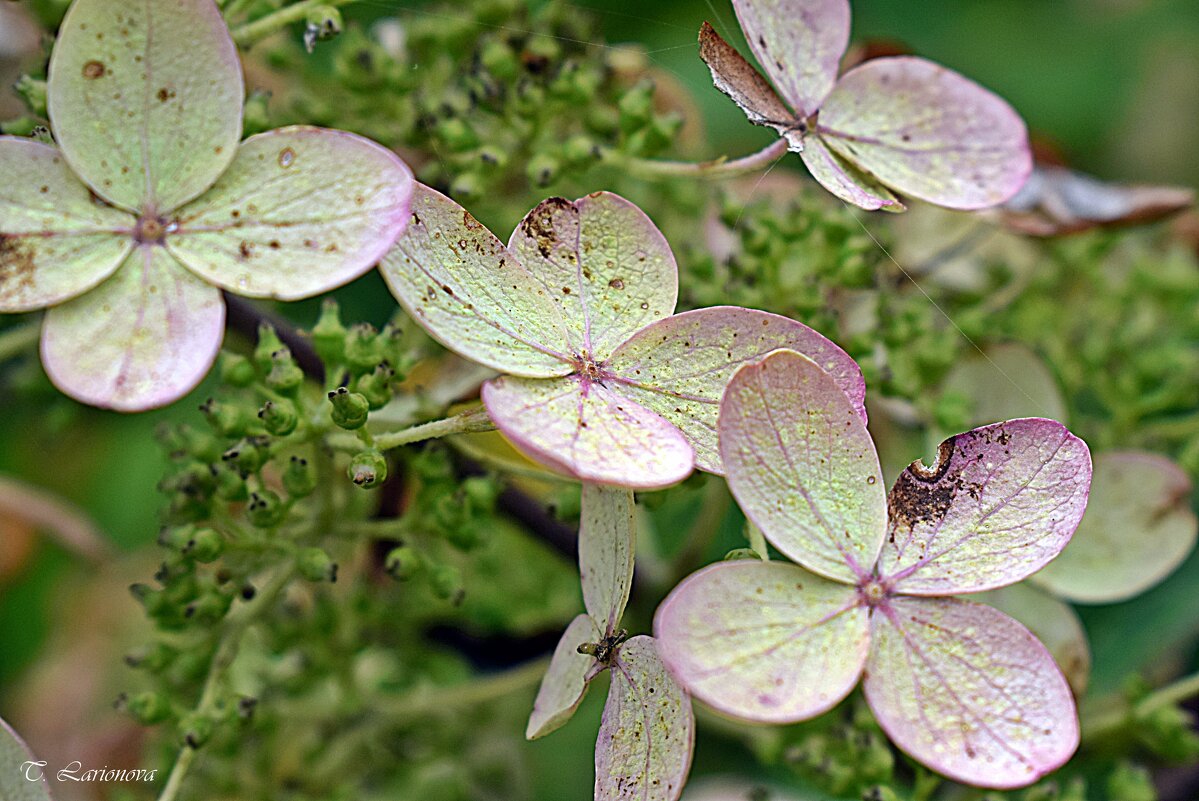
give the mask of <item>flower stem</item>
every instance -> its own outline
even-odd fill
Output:
[[[1132,706],[1090,715],[1083,715],[1081,723],[1085,740],[1101,739],[1127,726],[1131,720],[1143,717],[1161,708],[1169,706],[1199,695],[1199,673],[1194,673],[1179,679],[1151,693]]]
[[[8,329],[0,333],[0,362],[5,361],[35,346],[40,336],[41,320],[31,322]]]
[[[743,157],[731,160],[725,157],[703,162],[674,161],[612,156],[611,163],[638,177],[647,179],[689,177],[704,179],[723,179],[757,172],[769,166],[788,152],[788,144],[786,140],[779,138],[761,150]]]
[[[416,425],[396,431],[379,434],[373,437],[374,447],[380,450],[386,450],[417,442],[456,434],[484,432],[494,430],[495,426],[483,408],[477,407],[446,418]],[[363,441],[355,434],[331,434],[328,439],[330,445],[341,450],[358,451],[363,447]]]
[[[229,621],[212,658],[199,701],[195,708],[198,713],[207,712],[215,705],[220,684],[226,671],[236,658],[243,636],[247,630],[266,611],[273,607],[274,603],[290,583],[294,575],[294,567],[288,567],[275,574],[259,594],[253,606],[238,618]],[[185,778],[196,758],[199,749],[185,743],[178,755],[162,791],[158,797],[158,801],[175,801]]]
[[[549,664],[549,658],[542,658],[525,664],[519,667],[475,681],[412,691],[392,700],[380,699],[376,701],[374,707],[376,711],[392,720],[406,720],[440,712],[481,704],[535,685],[544,674]]]
[[[309,11],[320,6],[339,7],[355,1],[353,0],[301,0],[301,1],[285,7],[257,20],[240,26],[232,31],[233,40],[241,47],[248,47],[288,25],[305,19]]]

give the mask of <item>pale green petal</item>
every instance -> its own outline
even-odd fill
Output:
[[[1023,417],[1043,417],[1065,421],[1068,412],[1057,380],[1037,354],[1026,346],[1018,343],[1007,343],[987,347],[983,353],[973,352],[958,362],[942,384],[943,392],[964,396],[969,404],[969,424],[981,425]]]
[[[933,596],[971,593],[1006,586],[1035,573],[1062,551],[1074,533],[1086,507],[1092,472],[1089,451],[1085,443],[1056,421],[1026,417],[982,427],[949,438],[940,445],[936,464],[929,468],[916,461],[899,476],[888,496],[889,531],[878,562],[879,573],[891,580],[901,593]]]
[[[526,738],[530,740],[537,739],[554,731],[566,723],[573,715],[586,693],[596,662],[594,656],[578,653],[578,645],[597,642],[603,635],[596,628],[588,615],[580,614],[569,625],[556,647],[549,666],[539,688],[526,729]]]
[[[868,702],[881,726],[896,745],[922,764],[957,781],[990,788],[1005,789],[1027,786],[1066,762],[1080,743],[1077,711],[1068,685],[1048,651],[1025,627],[987,605],[949,598],[924,599],[896,597],[872,616],[872,644],[863,687]]]
[[[581,513],[578,544],[580,572],[585,605],[595,624],[606,635],[616,634],[628,599],[633,575],[636,536],[633,495],[630,490],[583,483]]]
[[[193,389],[209,370],[223,338],[224,306],[219,290],[201,281],[180,265],[161,246],[140,246],[111,278],[83,296],[51,309],[45,317],[42,340],[42,362],[50,378],[61,390],[82,402],[123,411],[140,411],[169,404]]]
[[[131,233],[135,220],[126,213],[96,201],[69,168],[56,148],[24,138],[0,136],[0,170],[6,178],[0,183],[0,312],[18,312],[54,305],[94,287],[114,272],[133,247]]]
[[[1077,615],[1069,605],[1032,586],[1027,581],[1003,588],[971,596],[966,600],[974,600],[996,608],[1027,627],[1050,652],[1067,679],[1075,696],[1082,697],[1088,685],[1091,671],[1091,654],[1087,636]]]
[[[407,224],[414,182],[410,170],[394,153],[364,138],[346,132],[298,126],[272,131],[249,138],[238,148],[236,160],[209,191],[177,213],[178,230],[166,237],[169,250],[188,268],[209,281],[240,295],[294,300],[325,292],[364,274],[388,251]]]
[[[76,0],[63,20],[50,64],[48,103],[53,132],[73,168],[99,196],[127,209],[167,214],[207,189],[232,161],[240,134],[244,90],[238,54],[221,16],[212,0]]]
[[[909,57],[871,59],[842,76],[821,108],[817,131],[831,149],[897,192],[953,208],[976,209],[997,205],[1014,196],[1033,168],[1026,127],[1019,115],[1002,99],[959,74],[924,59]]]
[[[558,307],[547,298],[543,287],[498,238],[453,200],[421,184],[416,184],[410,221],[406,230],[379,267],[392,292],[412,318],[443,345],[466,358],[514,375],[537,377],[563,376],[573,371],[569,339]]]
[[[903,211],[906,206],[897,200],[893,193],[872,176],[840,156],[826,145],[817,134],[804,138],[801,157],[811,174],[824,188],[843,201],[867,210]]]
[[[871,573],[887,526],[886,498],[876,451],[858,409],[851,403],[835,379],[809,358],[793,351],[779,350],[759,363],[742,367],[730,381],[722,400],[719,420],[720,450],[730,489],[743,510],[777,549],[813,572],[845,583],[855,583]]]
[[[674,315],[643,329],[619,347],[603,367],[620,383],[612,385],[621,393],[655,411],[680,429],[695,448],[697,468],[723,474],[717,440],[717,417],[721,396],[731,376],[744,364],[759,360],[773,351],[784,348],[800,352],[817,362],[836,382],[865,420],[864,398],[865,387],[859,366],[849,355],[817,331],[788,318],[756,310],[726,306],[699,309]]]
[[[855,588],[816,576],[793,564],[778,561],[764,562],[752,559],[720,562],[693,574],[677,586],[657,610],[654,627],[662,659],[686,689],[699,700],[725,714],[745,720],[778,723],[793,722],[813,717],[837,705],[856,685],[866,659],[869,641],[867,609],[859,603]]]
[[[597,192],[573,202],[558,198],[549,198],[530,211],[512,234],[508,246],[541,284],[547,297],[560,307],[573,353],[602,361],[621,343],[642,328],[673,313],[677,298],[677,265],[668,243],[652,221],[634,204],[610,192]]]
[[[0,719],[0,798],[4,801],[52,801],[46,774],[53,770],[48,766],[44,767],[28,764],[37,760],[25,743],[6,721]]]
[[[695,724],[689,698],[667,671],[658,655],[654,639],[637,635],[622,645],[611,669],[611,684],[595,749],[595,800],[600,801],[674,801],[681,794],[691,763]]]
[[[1199,522],[1191,508],[1192,484],[1186,473],[1167,458],[1144,452],[1120,451],[1099,454],[1095,459],[1091,498],[1078,529],[1063,552],[1030,580],[1062,597],[1079,603],[1111,603],[1131,598],[1153,587],[1176,569],[1194,549]]]
[[[682,434],[664,418],[605,386],[576,376],[552,379],[529,379],[503,376],[484,385],[481,397],[498,429],[519,451],[544,465],[579,480],[638,489],[656,489],[678,483],[692,471],[695,453]]]

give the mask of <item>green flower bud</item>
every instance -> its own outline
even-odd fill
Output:
[[[627,91],[620,99],[617,104],[620,115],[620,128],[626,135],[630,135],[644,127],[650,122],[653,112],[653,102],[654,86],[651,81],[643,80]]]
[[[356,324],[350,328],[345,341],[345,355],[347,364],[356,371],[363,372],[371,370],[380,363],[386,360],[385,344],[380,341],[377,330],[369,324],[365,323]]]
[[[199,597],[186,605],[184,609],[184,618],[194,623],[209,625],[220,622],[227,614],[232,604],[233,595],[213,590],[204,593]]]
[[[478,521],[467,519],[446,528],[446,536],[448,541],[457,548],[466,551],[476,547],[483,541],[482,528]]]
[[[493,38],[488,40],[481,49],[479,57],[481,65],[494,76],[506,82],[515,78],[519,74],[520,63],[516,54],[505,41]]]
[[[312,344],[318,355],[326,365],[334,365],[342,363],[345,359],[346,335],[347,331],[341,320],[339,306],[335,299],[328,298],[322,304],[320,317],[312,330]]]
[[[304,380],[304,374],[292,356],[290,349],[285,346],[272,353],[272,366],[264,381],[267,386],[285,395],[294,395],[302,385]]]
[[[36,79],[26,74],[20,77],[13,86],[14,91],[20,96],[33,114],[44,119],[48,116],[47,109],[47,81]]]
[[[230,386],[242,388],[250,385],[256,379],[256,372],[253,365],[247,357],[227,351],[222,351],[219,360],[219,374],[222,382]]]
[[[282,520],[284,512],[284,506],[278,495],[270,490],[261,490],[250,495],[250,501],[246,508],[247,517],[251,525],[260,528],[269,528],[275,526]]]
[[[478,161],[482,169],[490,173],[501,171],[506,167],[509,161],[508,153],[502,149],[493,144],[484,144],[477,152]]]
[[[722,561],[731,561],[752,559],[755,560],[761,560],[762,556],[752,548],[745,547],[731,550],[725,554]]]
[[[286,436],[290,434],[296,429],[299,419],[295,404],[288,400],[284,399],[277,401],[267,401],[258,412],[258,416],[262,421],[267,431],[271,434],[277,436]]]
[[[244,477],[236,467],[228,465],[218,466],[214,464],[209,467],[215,483],[214,495],[226,501],[242,501],[248,499],[248,489]]]
[[[387,461],[382,453],[374,449],[369,449],[359,452],[353,456],[347,469],[347,474],[356,485],[365,489],[371,489],[381,484],[386,480],[388,472]]]
[[[244,436],[251,419],[239,405],[221,402],[209,397],[199,408],[214,431],[224,437],[230,438]]]
[[[162,694],[155,692],[142,692],[131,697],[123,699],[123,707],[139,724],[146,726],[153,725],[168,719],[171,715],[171,707],[169,702]]]
[[[530,183],[538,187],[545,187],[553,183],[557,178],[561,168],[560,161],[554,156],[544,153],[537,153],[532,156],[526,166],[526,176]]]
[[[306,27],[303,40],[307,52],[313,52],[316,41],[324,41],[334,37],[342,31],[344,23],[340,12],[337,8],[330,6],[316,6],[308,11],[306,18]]]
[[[292,456],[289,463],[285,469],[282,478],[283,487],[291,498],[301,498],[309,496],[314,491],[317,481],[316,474],[305,458]]]
[[[328,393],[328,398],[332,404],[331,417],[336,425],[347,430],[354,430],[360,428],[366,423],[370,407],[368,400],[361,393],[352,393],[345,387],[340,387],[336,390]]]
[[[223,553],[224,541],[219,532],[211,528],[205,527],[194,530],[190,538],[181,551],[184,555],[200,563],[210,563],[216,560]]]
[[[1107,783],[1108,797],[1122,801],[1157,801],[1158,796],[1153,784],[1150,773],[1144,767],[1121,762],[1109,777]]]
[[[223,446],[220,440],[209,432],[200,430],[186,424],[182,424],[175,430],[182,447],[180,451],[200,461],[207,463],[219,461],[222,453]]]
[[[463,202],[477,200],[482,196],[486,188],[484,180],[475,172],[464,172],[456,177],[450,186],[450,195],[459,201]]]
[[[297,557],[297,568],[301,576],[308,580],[316,582],[336,582],[338,568],[326,551],[316,547],[309,547],[301,550]]]
[[[179,526],[163,528],[159,533],[157,540],[159,545],[181,553],[194,536],[196,526],[189,524]]]
[[[155,674],[159,673],[170,665],[178,655],[178,651],[172,647],[162,642],[156,642],[126,655],[125,662],[130,668],[142,669]]]
[[[411,578],[419,572],[424,564],[423,556],[414,548],[406,545],[401,545],[391,550],[385,558],[385,569],[387,573],[397,580],[406,580]]]
[[[356,390],[367,399],[370,410],[376,410],[382,408],[392,399],[392,383],[395,374],[390,365],[385,362],[377,366],[373,372],[361,377],[356,384]]]
[[[610,106],[599,104],[594,104],[585,110],[585,123],[588,129],[601,137],[608,137],[617,133],[620,128],[620,115],[618,111]]]
[[[458,116],[441,119],[436,125],[435,134],[451,152],[460,153],[477,147],[480,143],[479,137],[466,121]]]
[[[258,330],[258,340],[253,357],[255,364],[264,373],[270,371],[273,365],[273,354],[286,346],[279,338],[273,326],[268,323],[262,323]]]
[[[495,504],[500,492],[500,487],[497,481],[487,476],[478,476],[465,479],[462,484],[462,491],[472,511],[483,513],[488,513],[494,510]]]
[[[267,444],[263,437],[244,437],[233,446],[222,454],[221,459],[246,474],[257,472],[262,467],[269,455]]]
[[[433,567],[430,574],[430,580],[432,588],[436,596],[444,600],[450,600],[455,604],[460,603],[464,595],[460,571],[454,566],[446,564],[440,564]]]
[[[193,749],[198,749],[208,742],[213,732],[213,721],[206,715],[199,712],[193,712],[184,717],[179,723],[179,731],[180,737],[185,746]]]
[[[600,159],[602,154],[596,140],[589,136],[580,133],[568,139],[563,146],[562,153],[565,160],[573,166],[585,166]]]

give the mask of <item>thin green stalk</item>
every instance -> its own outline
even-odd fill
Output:
[[[380,450],[387,450],[417,442],[456,434],[484,432],[494,430],[495,426],[483,408],[477,407],[449,417],[412,426],[397,431],[378,434],[373,437],[374,447]],[[363,440],[355,434],[333,434],[328,437],[329,445],[341,450],[356,451],[363,449]]]
[[[1130,721],[1146,716],[1159,709],[1170,706],[1199,695],[1199,672],[1184,677],[1153,692],[1130,707],[1082,716],[1081,724],[1084,740],[1091,741],[1103,738],[1128,725]]]
[[[236,657],[244,634],[275,602],[294,576],[294,567],[289,566],[276,574],[265,586],[253,604],[242,615],[228,620],[210,664],[200,698],[195,708],[198,713],[207,712],[215,705],[221,681]],[[185,744],[180,750],[166,783],[158,797],[158,801],[175,801],[180,791],[183,782],[198,754],[198,749]]]
[[[40,336],[41,320],[36,320],[31,322],[11,328],[0,333],[0,362],[6,361],[11,358],[36,346]]]
[[[407,720],[431,714],[482,704],[531,687],[538,683],[549,665],[549,658],[543,658],[525,664],[517,668],[471,682],[415,690],[392,699],[384,698],[378,699],[372,703],[373,710],[391,720]]]
[[[611,163],[638,177],[650,179],[688,177],[703,179],[724,179],[758,172],[767,168],[788,152],[788,142],[780,137],[763,149],[735,160],[722,157],[714,160],[701,162],[675,161],[612,156]]]
[[[257,20],[237,27],[232,32],[233,39],[240,47],[248,47],[289,25],[305,19],[310,11],[321,6],[335,7],[347,5],[355,0],[300,0],[302,1],[281,9]]]

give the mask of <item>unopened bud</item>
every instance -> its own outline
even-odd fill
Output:
[[[258,412],[258,416],[262,421],[264,426],[269,433],[276,436],[287,436],[295,430],[298,424],[298,414],[294,403],[286,399],[282,399],[275,401],[267,401]]]
[[[366,423],[370,407],[369,402],[361,393],[351,393],[346,387],[340,387],[336,390],[328,393],[328,398],[332,404],[331,417],[334,423],[343,429],[352,430],[360,428]]]
[[[338,567],[325,550],[315,547],[309,547],[301,550],[297,558],[297,568],[301,576],[311,581],[318,582],[336,582]]]
[[[251,494],[246,510],[247,517],[252,525],[259,528],[269,528],[279,523],[283,517],[284,507],[282,502],[277,494],[269,490],[263,490]]]
[[[282,476],[283,487],[291,498],[301,498],[306,497],[314,491],[317,482],[315,472],[306,459],[296,456],[292,456]]]
[[[369,449],[359,452],[353,456],[347,469],[350,479],[357,485],[365,489],[373,488],[383,483],[387,479],[388,469],[386,457],[376,449]]]

